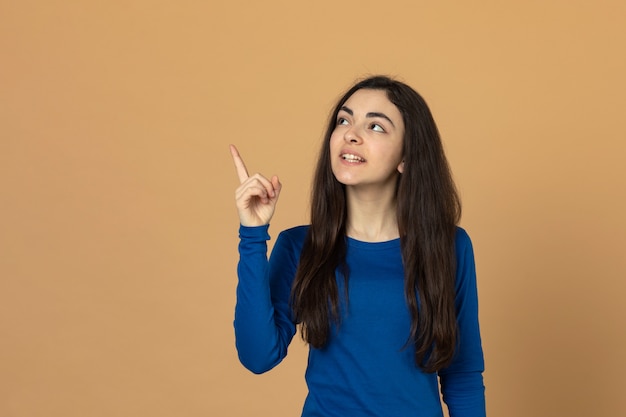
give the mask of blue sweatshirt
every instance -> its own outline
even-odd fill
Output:
[[[384,242],[370,243],[347,238],[347,262],[350,273],[348,284],[348,301],[341,300],[341,325],[332,328],[327,344],[322,349],[310,348],[306,379],[309,392],[304,404],[302,417],[341,417],[379,416],[408,417],[443,417],[437,375],[441,382],[441,391],[451,417],[484,417],[486,413],[482,372],[484,364],[479,327],[476,278],[473,251],[469,235],[459,227],[456,236],[457,271],[456,284],[456,308],[459,332],[458,347],[451,365],[437,373],[424,373],[414,362],[414,347],[408,344],[410,316],[404,297],[404,276],[399,239]],[[268,262],[267,255],[268,226],[252,227],[240,226],[240,233],[237,298],[234,323],[237,349],[241,363],[253,373],[264,373],[281,362],[296,331],[289,304],[290,292],[308,226],[300,226],[281,232]],[[338,277],[339,294],[344,294],[344,279]]]

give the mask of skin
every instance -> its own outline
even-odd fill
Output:
[[[388,100],[385,91],[362,89],[354,93],[346,102],[338,114],[337,124],[330,138],[331,160],[333,172],[338,181],[346,185],[351,192],[370,193],[380,193],[395,188],[397,176],[401,171],[404,124],[399,110]],[[358,160],[341,157],[346,154],[355,154],[362,158]]]
[[[403,169],[402,159],[404,128],[402,116],[396,106],[388,100],[385,90],[362,89],[357,91],[347,100],[339,113],[336,127],[330,138],[331,166],[338,181],[345,185],[348,205],[347,235],[355,239],[372,242],[389,240],[398,237],[398,231],[396,218],[395,187],[398,177]],[[346,154],[359,156],[358,161],[346,156]]]
[[[338,115],[337,124],[330,138],[331,167],[337,180],[346,186],[348,209],[347,234],[352,238],[372,242],[390,240],[398,237],[398,231],[395,210],[395,184],[403,169],[402,157],[404,126],[401,114],[394,104],[389,101],[384,90],[361,89],[354,93],[345,103]],[[258,173],[250,176],[235,145],[230,145],[230,150],[241,185],[236,190],[236,204],[241,224],[245,226],[258,226],[268,224],[272,218],[281,189],[281,184],[277,176],[268,178]]]
[[[230,150],[240,182],[240,186],[236,190],[235,194],[236,198],[236,205],[240,219],[240,223],[244,226],[252,227],[268,224],[273,216],[282,186],[277,176],[274,176],[269,179],[258,173],[249,176],[247,169],[237,149],[234,145],[230,145]]]

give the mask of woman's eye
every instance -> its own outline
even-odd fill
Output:
[[[348,121],[344,118],[339,117],[337,121],[337,125],[344,125],[348,124]]]
[[[381,125],[377,124],[372,124],[371,127],[372,130],[379,132],[385,132],[384,128]]]

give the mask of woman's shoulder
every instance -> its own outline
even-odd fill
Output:
[[[301,225],[295,226],[281,231],[278,237],[278,240],[286,240],[298,244],[302,244],[304,241],[310,227],[310,225]]]
[[[303,237],[307,234],[310,227],[310,225],[299,225],[297,226],[291,227],[284,230],[279,234],[287,236],[292,237]]]
[[[472,244],[471,239],[467,231],[463,228],[457,225],[456,229],[455,240],[455,244],[457,248],[457,250],[462,249],[467,247],[471,248]]]
[[[305,239],[309,229],[309,225],[302,225],[289,228],[282,231],[279,234],[273,249],[273,252],[290,253],[297,257],[298,257],[303,247]]]
[[[462,238],[462,239],[466,238],[469,239],[469,235],[467,231],[463,228],[460,226],[456,226],[456,237],[457,239]]]

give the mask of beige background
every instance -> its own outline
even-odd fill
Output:
[[[463,226],[471,233],[476,249],[485,354],[488,410],[491,417],[626,416],[625,248],[626,244],[626,117],[626,3],[620,0],[587,2],[563,0],[514,2],[330,1],[203,2],[199,1],[50,1],[0,0],[0,417],[144,416],[297,416],[304,398],[305,346],[296,339],[285,362],[268,374],[255,377],[237,363],[232,330],[237,254],[237,219],[233,202],[237,181],[226,145],[236,142],[251,170],[280,175],[285,186],[271,232],[307,221],[307,205],[312,166],[327,115],[337,96],[357,78],[372,73],[394,74],[418,89],[428,101],[439,125],[464,202]]]

